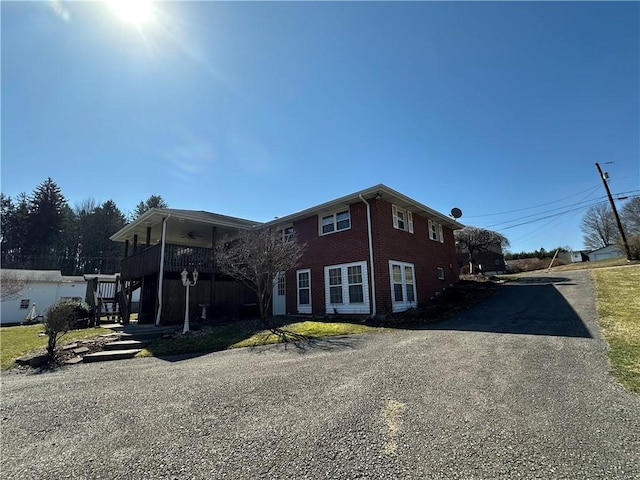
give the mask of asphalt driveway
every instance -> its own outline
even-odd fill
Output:
[[[2,375],[2,455],[0,475],[4,479],[81,479],[354,478],[449,478],[472,479],[513,478],[640,479],[640,398],[624,390],[610,378],[605,345],[597,328],[593,292],[587,271],[580,271],[553,278],[540,278],[503,287],[489,302],[461,317],[426,330],[408,330],[333,339],[300,346],[287,345],[229,351],[185,359],[143,359],[73,366],[54,373],[31,375],[8,373]]]

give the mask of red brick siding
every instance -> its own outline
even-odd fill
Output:
[[[368,261],[369,257],[366,212],[365,204],[359,203],[349,205],[351,226],[350,229],[319,236],[319,222],[317,214],[294,223],[294,227],[299,241],[306,243],[305,253],[299,263],[297,270],[311,268],[311,284],[312,310],[314,314],[321,315],[325,313],[324,267],[329,265],[340,264],[358,261]],[[286,282],[287,286],[287,309],[288,313],[297,313],[297,284],[296,271],[287,272]]]
[[[453,232],[444,226],[443,230],[445,242],[441,243],[430,239],[428,229],[428,219],[413,212],[414,234],[393,228],[392,204],[383,200],[370,199],[372,224],[377,313],[391,312],[391,291],[389,269],[389,260],[411,263],[415,265],[415,275],[416,291],[418,303],[425,302],[448,285],[458,280],[457,263]],[[296,270],[311,268],[311,293],[313,314],[321,315],[325,313],[324,266],[361,261],[366,261],[370,275],[366,206],[361,201],[350,205],[351,228],[345,231],[319,236],[318,219],[317,215],[295,222],[294,225],[299,241],[306,243],[306,251]],[[287,313],[297,313],[297,279],[295,270],[287,272],[286,279]],[[437,279],[437,266],[445,269],[445,281]],[[371,286],[369,282],[369,292],[371,297]]]
[[[452,230],[443,225],[444,243],[429,239],[428,219],[413,211],[414,234],[393,228],[392,211],[392,204],[382,200],[372,200],[372,206],[375,272],[376,278],[376,293],[378,309],[378,313],[384,313],[391,310],[392,303],[389,268],[389,260],[410,263],[414,263],[417,299],[419,304],[425,302],[450,284],[456,282],[458,278],[455,243]],[[437,279],[437,266],[445,269],[445,281]]]

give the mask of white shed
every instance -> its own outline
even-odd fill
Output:
[[[8,291],[11,285],[19,285],[23,287],[13,295],[0,303],[0,324],[4,325],[19,324],[34,310],[41,314],[58,301],[64,299],[85,300],[87,281],[81,276],[63,276],[59,270],[24,270],[2,269],[0,275],[2,282],[3,298]]]

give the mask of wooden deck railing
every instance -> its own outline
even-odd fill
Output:
[[[194,268],[203,273],[214,273],[213,249],[171,244],[165,245],[165,253],[164,270],[167,272],[181,272],[184,268],[191,272]],[[149,247],[123,259],[121,266],[121,274],[123,279],[139,278],[143,276],[159,272],[160,268],[161,246],[158,244]]]

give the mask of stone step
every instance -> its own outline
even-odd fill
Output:
[[[118,350],[104,351],[88,354],[83,357],[83,363],[87,363],[104,361],[117,360],[132,358],[142,350],[140,349],[127,349],[123,350]]]
[[[150,342],[132,339],[130,340],[123,340],[111,342],[104,345],[104,350],[119,350],[134,349],[138,348],[141,349],[147,346]]]

